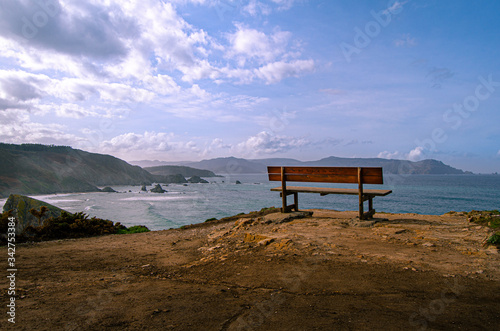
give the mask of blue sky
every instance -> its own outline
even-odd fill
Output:
[[[195,160],[227,156],[251,158],[282,157],[310,160],[331,156],[352,157],[378,157],[417,160],[434,158],[461,169],[487,173],[500,171],[500,31],[499,27],[500,1],[408,1],[218,0],[134,1],[4,0],[0,5],[0,141],[11,143],[38,143],[66,145],[94,152],[110,154],[129,161],[146,159],[170,161]]]

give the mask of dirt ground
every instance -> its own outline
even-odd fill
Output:
[[[436,216],[409,214],[377,214],[374,221],[357,221],[354,212],[315,210],[311,213],[275,214],[252,218],[243,216],[238,220],[210,222],[188,228],[127,235],[120,235],[16,245],[16,324],[7,322],[8,278],[1,276],[3,316],[0,321],[0,329],[37,330],[247,330],[493,330],[500,330],[500,255],[495,247],[483,247],[482,243],[488,234],[488,229],[469,222],[461,214]],[[3,266],[6,274],[7,249],[2,246]]]

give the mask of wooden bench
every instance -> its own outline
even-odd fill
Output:
[[[282,206],[281,211],[285,213],[294,210],[298,211],[298,193],[318,193],[322,196],[330,194],[336,194],[359,195],[359,219],[365,219],[372,218],[375,212],[372,199],[376,196],[385,196],[393,192],[390,190],[368,189],[363,189],[363,184],[383,184],[383,175],[381,167],[312,167],[290,166],[283,167],[277,166],[268,166],[269,181],[281,181],[281,187],[272,188],[271,191],[279,191],[282,198]],[[358,184],[358,188],[335,188],[311,187],[287,186],[287,182],[305,182],[328,183],[339,183]],[[294,204],[287,206],[287,196],[293,194],[294,198]],[[368,199],[369,210],[363,213],[363,203]]]

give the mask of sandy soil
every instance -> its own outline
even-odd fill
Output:
[[[272,214],[256,218],[211,222],[187,228],[130,235],[119,235],[18,245],[16,253],[17,275],[16,330],[98,330],[106,328],[120,330],[405,330],[498,330],[500,325],[500,256],[496,248],[483,247],[482,243],[488,234],[488,229],[469,223],[464,215],[431,216],[410,214],[377,214],[375,221],[357,221],[354,212],[314,210],[312,216],[307,213]],[[6,304],[9,299],[7,278],[1,277],[3,310],[0,329],[13,329],[6,316]],[[2,247],[1,252],[6,270],[7,249]]]

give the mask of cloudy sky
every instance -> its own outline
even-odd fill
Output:
[[[1,0],[0,8],[0,141],[10,143],[37,143],[67,145],[89,151],[110,154],[128,161],[150,159],[170,161],[197,160],[225,156],[252,158],[283,157],[312,160],[329,156],[394,158],[416,160],[435,158],[456,167],[477,172],[500,172],[500,1],[481,1],[393,0],[389,1],[305,0],[85,0]]]

